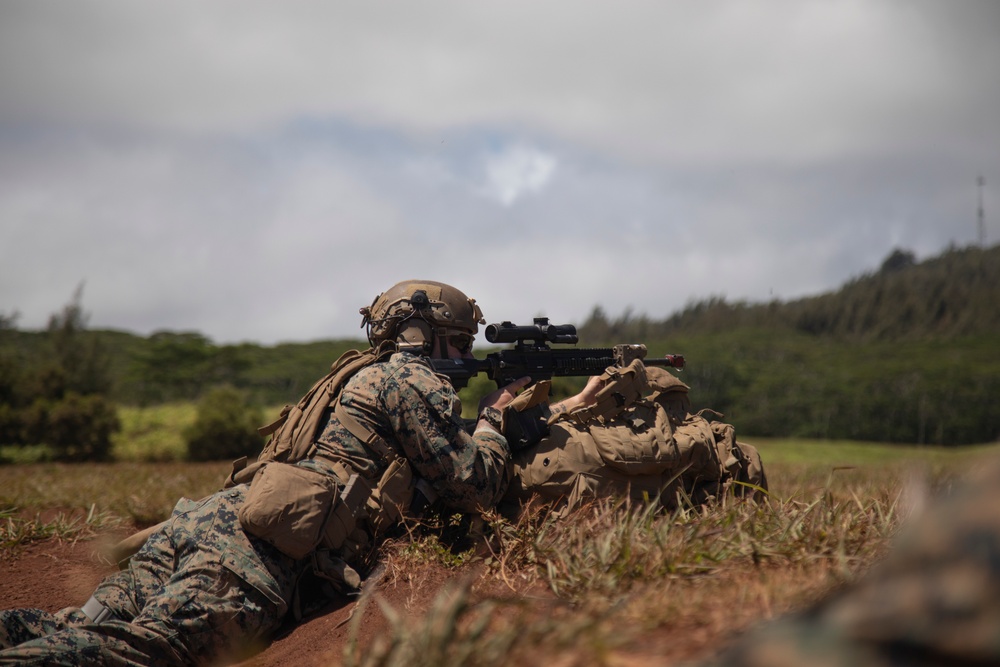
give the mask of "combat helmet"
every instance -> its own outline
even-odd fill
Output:
[[[395,285],[375,298],[370,306],[359,309],[363,317],[361,327],[367,327],[368,342],[374,347],[387,340],[394,340],[401,350],[428,356],[432,351],[435,339],[439,342],[442,356],[446,356],[445,345],[448,337],[465,337],[471,346],[471,339],[478,331],[478,324],[485,324],[481,310],[474,300],[453,286],[438,282],[425,280],[406,280]]]

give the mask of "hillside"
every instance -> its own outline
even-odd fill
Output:
[[[833,336],[846,339],[891,341],[924,339],[951,340],[1000,331],[1000,245],[986,251],[979,248],[954,249],[919,264],[913,263],[912,257],[898,250],[886,259],[879,271],[853,280],[837,292],[791,303],[787,307],[789,319],[797,329],[810,334]]]
[[[582,346],[644,341],[653,355],[682,352],[689,363],[681,378],[691,386],[694,405],[720,411],[744,433],[756,435],[862,439],[893,442],[956,444],[986,442],[1000,438],[1000,407],[990,398],[1000,394],[1000,245],[992,248],[955,248],[919,263],[910,252],[895,250],[876,270],[853,279],[837,291],[793,301],[752,304],[714,297],[693,303],[661,320],[626,313],[613,320],[597,308],[579,328]],[[112,400],[141,405],[197,399],[207,388],[226,383],[247,391],[256,403],[269,406],[297,400],[345,349],[365,345],[361,340],[322,341],[265,347],[251,344],[217,346],[197,332],[159,332],[146,338],[119,331],[84,331],[108,362]],[[47,333],[19,331],[7,324],[0,327],[0,401],[19,382],[37,382],[37,371],[51,355]]]
[[[689,364],[681,376],[691,387],[694,404],[719,410],[743,432],[759,435],[865,439],[892,442],[959,444],[993,441],[1000,437],[1000,410],[993,399],[1000,389],[1000,245],[989,249],[952,249],[918,264],[910,253],[895,250],[878,270],[853,279],[838,291],[794,301],[753,304],[710,298],[693,304],[661,321],[627,314],[612,320],[598,310],[580,327],[581,337],[587,344],[647,340],[653,353],[683,352]]]
[[[787,330],[852,342],[918,340],[954,340],[996,333],[1000,328],[1000,245],[985,249],[977,247],[952,248],[937,256],[918,263],[910,251],[896,250],[886,258],[879,269],[853,279],[836,291],[788,302],[774,301],[765,303],[729,302],[720,297],[710,297],[693,303],[661,320],[626,313],[617,319],[610,319],[598,308],[580,327],[581,337],[590,342],[600,342],[622,338],[647,340],[699,334],[728,332],[738,328]]]

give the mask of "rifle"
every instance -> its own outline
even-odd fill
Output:
[[[550,325],[547,318],[534,318],[533,325],[519,326],[507,321],[486,326],[485,337],[491,343],[515,343],[513,348],[487,354],[485,359],[430,359],[435,372],[447,376],[456,389],[464,388],[472,377],[483,372],[500,387],[522,377],[530,376],[533,382],[559,376],[585,376],[598,375],[610,366],[625,367],[635,359],[641,359],[645,365],[683,369],[685,361],[683,355],[667,355],[661,358],[646,359],[646,345],[636,344],[622,344],[607,348],[573,348],[553,349],[548,344],[575,344],[579,341],[575,325]]]
[[[485,332],[486,338],[491,343],[514,343],[513,348],[487,354],[485,359],[430,359],[434,371],[447,376],[456,389],[465,388],[471,378],[483,372],[500,387],[527,375],[534,381],[550,379],[557,376],[588,376],[602,374],[608,366],[626,367],[635,359],[641,359],[644,364],[682,369],[685,363],[683,355],[667,355],[661,358],[647,359],[645,344],[622,344],[609,348],[592,348],[552,349],[549,344],[576,344],[579,339],[574,325],[550,325],[547,318],[535,318],[532,325],[518,326],[508,321],[488,325]],[[533,445],[549,433],[548,419],[551,413],[546,403],[524,411],[508,411],[505,419],[504,434],[515,451]]]

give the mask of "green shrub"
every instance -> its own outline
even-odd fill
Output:
[[[23,432],[22,417],[18,410],[5,403],[0,403],[0,445],[8,445],[21,444],[23,437]]]
[[[187,460],[187,447],[183,432],[194,424],[197,413],[197,405],[193,402],[185,402],[150,406],[142,408],[134,406],[119,406],[119,414],[122,424],[122,430],[113,440],[113,456],[116,461],[149,462],[178,462]]]
[[[112,382],[111,368],[106,349],[98,338],[86,330],[87,315],[81,307],[82,284],[63,311],[51,317],[40,347],[34,352],[19,346],[20,337],[11,328],[11,319],[0,315],[0,445],[37,451],[41,459],[72,462],[109,460],[111,453],[113,436],[121,427],[115,407],[107,398]]]
[[[220,386],[209,391],[199,404],[195,422],[184,431],[188,461],[207,461],[233,459],[243,456],[252,456],[258,453],[263,443],[256,430],[262,421],[260,410],[249,403],[244,393],[230,386]]]
[[[121,427],[115,406],[102,395],[81,395],[75,392],[69,392],[59,399],[36,398],[33,403],[20,410],[0,410],[8,430],[9,440],[4,443],[18,446],[44,445],[48,452],[47,459],[56,461],[73,462],[91,461],[96,462],[110,460],[112,437]]]
[[[47,426],[44,441],[51,446],[56,460],[76,462],[83,461],[105,461],[109,459],[112,445],[111,436],[121,428],[116,409],[112,403],[100,395],[80,395],[74,392],[69,392],[59,401],[53,402],[47,416]]]

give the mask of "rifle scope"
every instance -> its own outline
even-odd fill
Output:
[[[488,324],[484,333],[489,343],[522,343],[526,341],[575,344],[579,341],[576,328],[573,324],[559,325],[550,325],[547,318],[534,318],[534,323],[530,325],[515,325],[508,321],[497,324]]]

